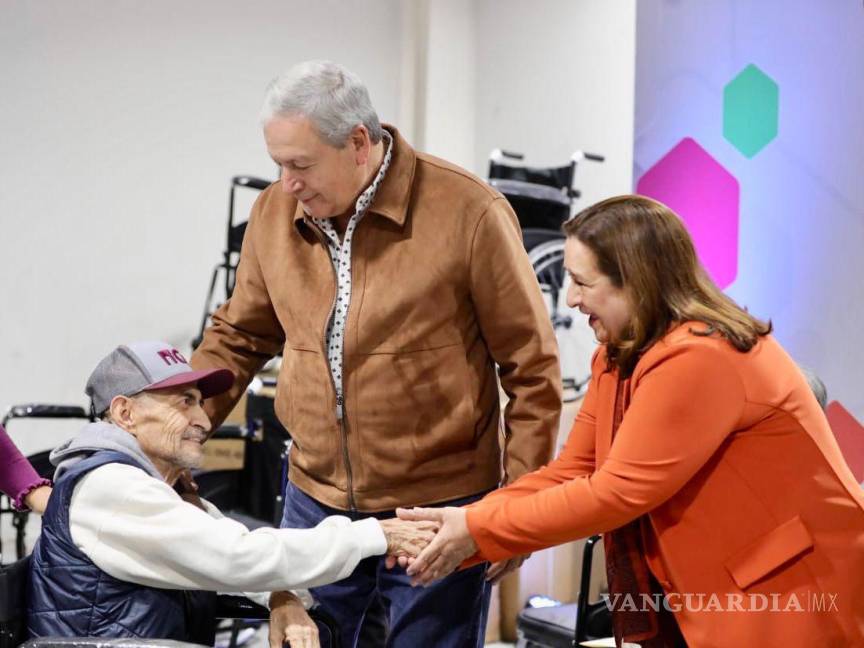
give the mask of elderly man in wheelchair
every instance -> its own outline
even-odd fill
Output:
[[[338,515],[326,519],[315,528],[302,530],[261,528],[253,531],[222,515],[213,505],[196,497],[192,489],[181,495],[182,485],[190,486],[186,471],[199,465],[211,423],[201,407],[203,399],[226,391],[234,381],[228,370],[193,371],[181,354],[169,345],[156,342],[140,342],[118,347],[98,364],[85,389],[100,420],[84,427],[78,435],[51,453],[56,469],[54,489],[44,515],[41,535],[32,554],[27,601],[27,624],[30,637],[119,637],[201,641],[200,625],[213,604],[208,592],[240,591],[256,593],[304,588],[339,580],[350,574],[360,560],[372,555],[416,555],[435,533],[432,526],[369,518],[354,522]],[[294,596],[293,617],[282,639],[294,646],[318,646],[317,633],[298,596]]]

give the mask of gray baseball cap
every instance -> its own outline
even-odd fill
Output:
[[[89,377],[85,390],[86,395],[90,397],[95,414],[100,414],[108,408],[113,398],[119,395],[131,396],[141,392],[193,384],[200,390],[204,399],[227,391],[234,383],[234,374],[226,369],[193,370],[181,353],[170,344],[156,341],[141,341],[119,346],[100,362]]]

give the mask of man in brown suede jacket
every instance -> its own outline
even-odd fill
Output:
[[[560,413],[560,376],[555,339],[544,302],[522,244],[518,221],[506,200],[484,182],[456,166],[412,149],[395,128],[380,125],[363,83],[338,64],[309,61],[271,82],[261,116],[268,152],[281,169],[281,180],[262,192],[251,212],[232,298],[218,310],[191,362],[196,367],[226,367],[239,376],[231,392],[208,401],[214,425],[222,421],[256,372],[275,354],[283,352],[276,399],[276,414],[294,438],[282,526],[310,527],[330,514],[392,516],[396,506],[464,504],[550,460]],[[312,591],[316,598],[340,622],[344,646],[354,646],[362,617],[377,591],[389,612],[390,644],[397,647],[482,645],[490,580],[521,564],[521,560],[461,571],[426,589],[411,587],[402,569],[387,570],[378,558],[364,561],[347,580]],[[271,599],[277,636],[280,593]],[[498,378],[509,400],[501,417]]]

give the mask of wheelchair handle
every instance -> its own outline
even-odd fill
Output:
[[[273,181],[250,176],[236,176],[232,178],[232,185],[237,186],[248,187],[259,190],[263,190],[270,186]]]
[[[88,419],[90,418],[85,409],[79,406],[62,405],[42,404],[33,403],[29,404],[15,405],[11,406],[1,421],[4,426],[10,419],[17,418],[73,418]]]
[[[517,152],[507,151],[497,148],[492,151],[490,155],[490,159],[494,162],[498,162],[505,158],[515,160],[523,160],[525,155]]]
[[[597,162],[604,162],[605,158],[603,155],[586,152],[580,150],[576,150],[571,157],[573,161],[578,163],[579,161],[586,160]]]
[[[501,155],[504,157],[517,160],[524,160],[524,154],[519,153],[505,150],[501,150]]]

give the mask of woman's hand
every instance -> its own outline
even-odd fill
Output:
[[[270,612],[269,640],[270,648],[282,648],[286,642],[291,648],[320,648],[319,633],[317,626],[308,614],[299,598],[291,592],[272,592],[270,600],[271,614]]]
[[[43,514],[47,506],[48,500],[53,488],[49,486],[41,486],[32,490],[31,492],[24,496],[23,500],[26,506],[35,513]]]
[[[455,571],[463,561],[477,552],[477,546],[470,534],[466,520],[466,509],[456,507],[432,508],[416,508],[410,509],[397,509],[397,515],[401,520],[420,521],[425,520],[436,524],[440,527],[432,542],[412,561],[408,561],[407,573],[412,577],[412,585],[427,585],[434,581],[444,577]]]

